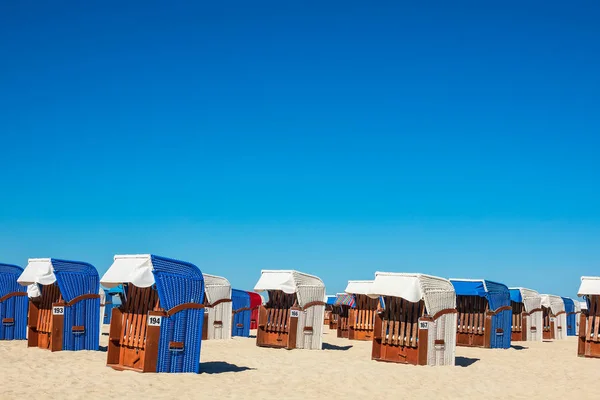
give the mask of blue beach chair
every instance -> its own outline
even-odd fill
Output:
[[[204,279],[200,270],[194,264],[153,255],[115,255],[113,263],[101,280],[103,286],[109,288],[123,285],[123,305],[112,308],[107,359],[107,365],[117,370],[131,370],[141,372],[153,372],[176,373],[184,372],[199,373],[200,369],[199,365],[204,314]]]
[[[0,263],[0,340],[25,340],[27,331],[28,298],[26,289],[16,281],[23,271],[23,268],[13,265]]]
[[[100,304],[98,272],[92,265],[84,262],[45,258],[47,259],[29,259],[28,265],[18,279],[19,284],[26,286],[32,285],[39,296],[30,297],[28,329],[28,347],[37,347],[53,351],[70,350],[99,350],[100,321]]]

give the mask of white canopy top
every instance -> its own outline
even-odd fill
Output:
[[[28,260],[28,264],[17,280],[18,283],[24,286],[35,284],[48,285],[52,284],[56,281],[56,277],[54,274],[52,264],[50,258],[34,258]]]
[[[205,293],[209,303],[214,303],[220,300],[225,299],[232,299],[232,290],[230,282],[226,278],[203,273],[203,275],[205,286]]]
[[[545,294],[541,294],[541,306],[546,307],[551,307],[552,313],[556,315],[558,312],[565,311],[564,302],[560,296]]]
[[[532,310],[541,308],[541,298],[540,294],[536,291],[528,288],[516,287],[518,288],[509,288],[512,289],[516,289],[520,291],[524,306],[526,312],[530,312]]]
[[[399,297],[412,302],[424,301],[428,313],[434,315],[438,312],[445,309],[452,309],[456,308],[456,294],[453,286],[449,280],[437,277],[422,274],[410,273],[400,273],[376,272],[374,280],[370,288],[368,293],[370,297],[387,296]]]
[[[600,295],[600,277],[596,277],[582,276],[581,279],[581,283],[580,287],[578,291],[578,296],[589,295]]]
[[[102,277],[100,281],[101,285],[110,288],[117,286],[123,283],[131,283],[136,286],[141,288],[150,287],[155,283],[154,276],[152,272],[153,268],[150,255],[115,255],[113,264],[111,266]]]
[[[322,301],[325,297],[325,286],[322,280],[317,277],[292,270],[262,270],[260,279],[255,286],[254,291],[280,290],[288,294],[297,294],[298,302],[302,308],[305,304],[315,301]]]
[[[368,295],[370,293],[370,289],[373,283],[373,280],[354,280],[352,281],[348,281],[348,284],[345,290],[345,293],[352,294]]]

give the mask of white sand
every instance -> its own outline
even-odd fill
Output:
[[[457,364],[467,365],[463,367],[420,367],[370,361],[371,343],[336,338],[334,331],[327,330],[324,339],[326,351],[295,350],[291,351],[255,347],[255,339],[238,338],[228,341],[204,341],[202,347],[203,374],[146,374],[116,371],[106,366],[106,352],[51,352],[38,349],[28,349],[24,341],[0,342],[0,399],[45,398],[78,399],[112,399],[165,398],[188,399],[206,398],[219,399],[310,399],[314,398],[405,399],[419,398],[450,399],[565,399],[569,398],[590,399],[599,398],[596,384],[600,379],[600,359],[583,359],[576,356],[576,337],[563,341],[537,343],[521,342],[515,344],[526,349],[495,350],[457,348]],[[107,338],[104,334],[101,345],[106,346]]]

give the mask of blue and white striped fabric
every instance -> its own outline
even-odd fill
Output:
[[[0,302],[0,340],[26,340],[28,305],[28,300],[27,296],[12,296]],[[23,271],[23,268],[13,265],[0,263],[0,299],[12,293],[25,293],[27,288],[17,283],[17,279]],[[12,322],[4,321],[11,318]]]

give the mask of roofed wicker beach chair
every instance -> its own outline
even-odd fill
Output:
[[[355,305],[355,300],[353,295],[345,293],[337,293],[332,313],[332,318],[330,320],[330,329],[336,329],[338,339],[339,338],[348,338],[349,334],[349,315],[350,311]]]
[[[324,317],[324,323],[325,327],[330,325],[331,315],[336,298],[336,296],[334,295],[326,295],[325,298],[325,304],[326,302]]]
[[[206,290],[205,303],[206,310],[204,322],[203,339],[207,340],[222,339],[231,339],[232,329],[232,290],[231,285],[226,278],[214,275],[204,274],[205,286]]]
[[[250,335],[251,311],[251,307],[250,296],[248,292],[242,290],[232,289],[232,296],[233,319],[232,324],[232,336],[249,337]]]
[[[101,280],[102,285],[108,288],[123,285],[123,302],[120,307],[113,307],[110,328],[107,359],[107,365],[117,370],[131,370],[139,372],[165,372],[170,373],[189,372],[198,373],[201,347],[201,336],[204,317],[204,279],[200,270],[194,264],[153,255],[115,255],[113,263]]]
[[[27,335],[27,322],[28,306],[27,289],[16,281],[24,270],[20,267],[15,265],[0,263],[0,340],[25,340]]]
[[[344,293],[349,294],[354,297],[354,307],[348,310],[348,338],[351,340],[372,340],[373,336],[375,319],[380,303],[378,298],[372,298],[368,296],[373,281],[363,280],[359,281],[349,281]]]
[[[510,288],[512,312],[512,328],[511,341],[542,341],[543,326],[542,319],[541,296],[537,291],[525,288]]]
[[[563,300],[560,296],[545,294],[541,294],[541,302],[543,317],[543,340],[559,340],[567,338],[567,326],[565,306]]]
[[[248,292],[250,297],[251,309],[251,318],[250,329],[255,331],[258,327],[258,321],[259,309],[263,302],[261,295],[255,292]]]
[[[84,262],[45,258],[46,259],[29,259],[28,265],[18,279],[19,284],[26,286],[32,285],[27,289],[30,299],[28,325],[28,347],[37,347],[53,351],[70,350],[99,350],[100,322],[100,309],[99,278],[97,270],[90,264]]]
[[[450,279],[456,292],[458,317],[457,324],[457,345],[490,348],[510,348],[511,342],[512,320],[512,309],[509,288],[503,284],[486,280]]]
[[[585,302],[581,304],[581,310],[578,341],[578,356],[583,357],[600,358],[600,277],[589,277],[585,276],[581,278],[581,283],[578,292],[578,296],[584,296]]]
[[[372,351],[372,359],[414,365],[454,365],[456,346],[456,296],[453,286],[448,280],[423,274],[376,272],[375,279],[371,286],[369,296],[373,298],[381,296],[382,310],[376,315]]]
[[[566,336],[577,336],[577,325],[578,325],[577,321],[578,313],[575,307],[575,302],[573,299],[566,297],[562,297],[565,309],[566,317]]]
[[[325,294],[325,286],[320,278],[292,270],[263,270],[254,290],[258,292],[264,291],[268,292],[268,302],[260,308],[257,336],[257,346],[292,349],[296,348],[307,349],[322,349],[323,322],[325,306],[324,298]]]

